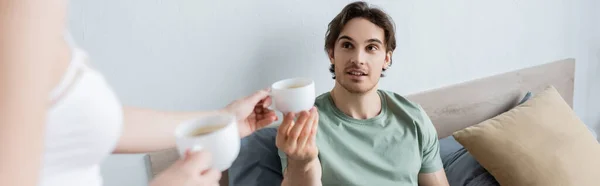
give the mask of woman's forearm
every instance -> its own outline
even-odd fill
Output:
[[[66,1],[62,0],[42,1],[36,0],[0,0],[0,166],[0,178],[2,185],[25,186],[34,186],[39,184],[39,180],[44,141],[46,112],[49,91],[54,85],[52,81],[59,78],[54,78],[52,68],[57,68],[57,51],[63,31],[66,12]]]
[[[174,131],[176,126],[183,121],[204,115],[218,112],[220,111],[192,112],[181,112],[159,111],[148,109],[129,107],[124,107],[124,130],[114,153],[142,153],[166,149],[175,147],[175,140]]]

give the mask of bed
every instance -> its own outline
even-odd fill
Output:
[[[440,139],[445,139],[451,136],[454,132],[479,123],[505,112],[521,101],[528,92],[535,93],[543,90],[549,86],[553,86],[568,105],[572,108],[574,85],[575,59],[564,59],[557,61],[483,78],[445,87],[430,90],[407,96],[407,98],[421,105],[434,123]],[[147,162],[152,177],[159,173],[175,161],[179,157],[174,149],[170,149],[147,154]],[[228,173],[224,172],[220,185],[229,185],[229,181],[236,181],[229,178]],[[445,143],[440,143],[443,149]]]

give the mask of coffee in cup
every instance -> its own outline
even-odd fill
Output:
[[[177,126],[175,132],[177,149],[180,156],[183,156],[187,150],[195,151],[200,150],[206,150],[212,154],[212,167],[220,171],[227,170],[238,156],[240,148],[240,138],[236,121],[235,116],[227,114],[214,114],[193,119],[183,122]]]
[[[214,124],[216,125],[212,125],[201,127],[200,127],[189,132],[188,136],[191,137],[195,137],[200,136],[211,133],[212,132],[217,131],[222,128],[228,125],[224,124]]]
[[[307,110],[311,109],[313,107],[315,99],[315,88],[314,81],[308,78],[292,78],[278,81],[272,84],[271,89],[272,104],[275,110],[277,110],[283,113],[290,113],[288,112],[296,113]]]

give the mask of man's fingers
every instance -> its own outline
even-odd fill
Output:
[[[315,114],[315,117],[312,124],[311,131],[311,136],[312,138],[316,138],[316,134],[318,129],[319,119],[319,115],[318,110],[315,106],[314,110]]]
[[[282,125],[286,125],[282,131],[285,137],[289,137],[289,132],[295,124],[294,118],[296,117],[294,113],[289,113],[284,116],[284,122],[283,120]]]
[[[298,126],[302,126],[302,125],[293,119],[296,117],[292,117],[288,118],[285,118],[290,120],[291,125],[288,126],[286,134],[285,142],[285,146],[288,151],[295,151],[297,148],[297,136],[294,136],[293,130],[294,132]],[[291,113],[289,115],[293,116],[296,114]],[[302,115],[301,113],[300,116]]]
[[[313,107],[310,111],[309,117],[302,125],[304,126],[301,133],[299,137],[298,144],[298,148],[301,149],[306,145],[308,139],[312,137],[311,135],[311,131],[313,126],[313,121],[315,118],[315,110]]]
[[[296,144],[301,133],[303,128],[306,126],[306,122],[310,116],[309,115],[307,111],[302,111],[297,119],[294,126],[293,127],[290,131],[289,138],[290,136],[290,142]]]
[[[299,115],[295,122],[293,127],[291,130],[289,135],[294,138],[298,138],[303,129],[306,125],[306,121],[308,120],[310,116],[308,112],[306,111],[302,111]]]
[[[309,147],[315,144],[316,139],[314,133],[315,135],[314,130],[311,130],[311,137],[309,138],[308,139],[306,143],[305,147]]]
[[[292,124],[294,121],[293,122],[294,118],[295,117],[293,113],[289,113],[284,116],[284,119],[281,124],[278,128],[278,133],[276,139],[280,143],[285,143],[287,138],[289,128],[294,124]],[[281,145],[283,144],[279,144]]]

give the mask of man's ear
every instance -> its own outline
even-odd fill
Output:
[[[329,59],[331,64],[334,64],[334,56],[333,49],[328,49],[327,51],[328,57]]]
[[[392,51],[388,51],[386,54],[385,60],[383,65],[383,69],[388,69],[391,65]]]

